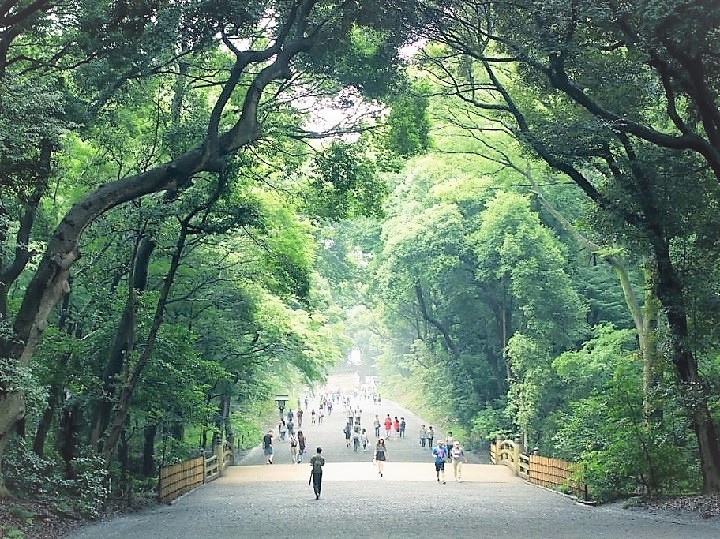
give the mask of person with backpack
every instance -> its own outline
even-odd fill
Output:
[[[466,457],[465,457],[463,448],[461,447],[460,442],[456,440],[453,445],[452,449],[450,451],[450,455],[452,460],[454,477],[457,482],[461,482],[462,463],[467,461]]]
[[[292,464],[296,464],[298,461],[298,440],[296,435],[292,434],[289,439],[290,443],[290,447],[291,457]]]
[[[350,423],[346,423],[345,428],[344,426],[343,432],[345,436],[346,443],[346,447],[350,447],[350,441],[352,430],[351,425]]]
[[[354,452],[357,452],[360,446],[360,438],[359,427],[355,426],[353,430],[353,448]]]
[[[380,437],[380,428],[381,424],[378,415],[375,415],[375,418],[373,422],[373,426],[375,430],[375,437],[378,438]]]
[[[363,451],[367,451],[368,439],[368,437],[366,429],[362,429],[360,439],[363,449]]]
[[[305,454],[306,444],[306,438],[302,431],[303,430],[298,430],[298,436],[297,434],[298,444],[298,463],[301,463],[303,459],[303,455]]]
[[[436,477],[438,482],[442,481],[442,484],[446,484],[445,477],[445,462],[447,458],[447,451],[443,440],[440,440],[435,448],[432,449],[432,453],[434,461],[436,473]]]
[[[320,498],[321,490],[323,467],[325,463],[325,458],[321,455],[322,451],[322,447],[317,447],[316,454],[310,460],[311,472],[309,483],[312,482],[313,489],[317,500]]]
[[[266,464],[273,464],[273,432],[274,431],[270,430],[264,435],[262,444],[264,453],[266,460]]]

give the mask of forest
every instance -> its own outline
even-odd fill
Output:
[[[274,394],[323,386],[326,374],[356,349],[378,372],[382,394],[424,413],[480,451],[497,436],[519,436],[526,448],[581,464],[594,500],[612,500],[625,496],[720,491],[720,324],[720,3],[679,0],[518,0],[385,0],[150,1],[18,0],[0,5],[0,498],[25,494],[63,500],[78,512],[94,516],[104,501],[155,488],[158,466],[185,459],[228,439],[238,447],[252,447],[276,412]]]

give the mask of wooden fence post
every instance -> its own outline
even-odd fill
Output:
[[[204,448],[201,452],[202,461],[203,479],[202,483],[205,484],[207,481],[207,463],[206,456]]]
[[[218,470],[218,476],[223,476],[224,460],[224,445],[222,441],[215,447],[215,452],[217,456]]]
[[[520,456],[522,452],[523,447],[521,443],[521,439],[518,434],[515,438],[513,446],[513,457],[514,471],[515,475],[518,475],[520,470]]]

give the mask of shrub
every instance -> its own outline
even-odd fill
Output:
[[[52,503],[59,508],[93,518],[97,517],[108,496],[106,481],[107,473],[99,456],[85,456],[75,459],[71,463],[73,474],[71,478],[65,476],[64,463],[48,458],[41,458],[29,449],[23,438],[15,438],[9,442],[4,458],[3,469],[6,486],[20,497],[37,499]]]

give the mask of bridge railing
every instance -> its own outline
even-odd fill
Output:
[[[490,459],[492,464],[507,466],[516,475],[534,484],[562,491],[568,492],[581,499],[588,500],[587,486],[582,480],[582,469],[580,465],[562,460],[550,458],[538,455],[536,450],[529,454],[525,452],[519,437],[514,440],[498,438],[490,447]]]
[[[169,466],[160,467],[159,474],[158,499],[164,503],[169,503],[183,494],[192,490],[202,484],[207,483],[221,476],[227,466],[233,463],[233,449],[231,444],[227,441],[217,446],[214,454],[207,456],[202,456]]]

